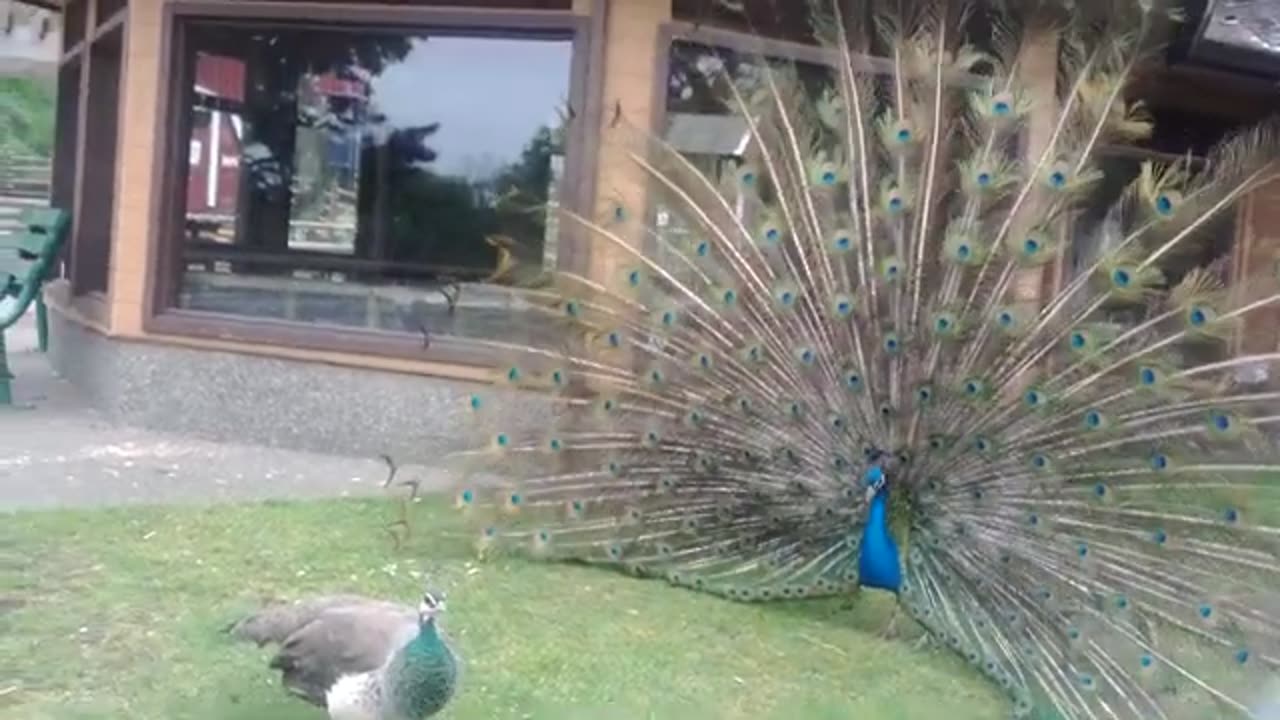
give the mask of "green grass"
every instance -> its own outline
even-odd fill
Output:
[[[231,641],[220,629],[265,598],[293,598],[305,593],[351,591],[413,601],[425,572],[450,595],[445,627],[468,664],[458,698],[440,717],[481,720],[517,719],[596,720],[636,718],[871,719],[938,717],[944,703],[947,720],[1001,717],[1008,711],[1003,699],[960,661],[941,650],[911,648],[914,629],[903,617],[904,641],[878,638],[893,601],[870,595],[847,600],[741,605],[604,570],[473,557],[466,542],[447,535],[443,509],[420,505],[414,541],[397,552],[381,528],[390,512],[386,505],[365,500],[180,509],[160,508],[16,514],[0,518],[0,719],[319,720],[324,714],[287,696],[266,666],[270,651]]]

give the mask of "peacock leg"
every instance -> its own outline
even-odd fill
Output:
[[[895,604],[890,617],[885,627],[878,636],[882,639],[895,639],[897,636],[897,621],[900,614],[900,610],[899,606]]]

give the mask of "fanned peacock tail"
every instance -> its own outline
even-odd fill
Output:
[[[621,124],[610,139],[646,187],[645,206],[616,205],[597,219],[562,211],[561,227],[589,240],[591,273],[550,272],[509,292],[545,322],[523,323],[505,340],[439,339],[502,354],[492,393],[470,398],[471,428],[484,439],[455,457],[467,477],[456,502],[476,524],[480,547],[519,549],[547,558],[602,563],[743,601],[843,593],[865,583],[896,590],[904,606],[935,636],[1009,691],[1018,715],[1071,718],[1223,717],[1259,703],[1280,662],[1280,469],[1271,440],[1280,393],[1239,384],[1242,369],[1275,366],[1280,353],[1240,354],[1229,343],[1249,314],[1280,303],[1275,275],[1227,280],[1217,266],[1171,273],[1248,190],[1280,176],[1280,126],[1272,123],[1229,138],[1194,173],[1191,163],[1148,163],[1081,241],[1081,217],[1104,178],[1100,157],[1106,144],[1145,137],[1152,126],[1142,107],[1125,99],[1125,82],[1179,17],[1156,1],[1099,5],[902,2],[873,14],[823,6],[816,27],[837,68],[829,93],[805,94],[795,70],[774,62],[745,81],[707,70],[734,101],[752,139],[736,172],[713,178],[660,139]],[[894,550],[863,530],[889,495],[894,540],[903,551],[900,579],[866,583],[858,562]],[[531,391],[554,406],[541,429],[505,425],[516,391]],[[1030,73],[1029,38],[1056,42],[1056,87]],[[1058,275],[1070,243],[1092,252],[1075,275]],[[656,203],[677,222],[657,221]]]

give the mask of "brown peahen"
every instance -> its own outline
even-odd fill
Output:
[[[1280,176],[1280,126],[1272,122],[1229,136],[1205,160],[1147,161],[1108,207],[1095,207],[1108,174],[1104,146],[1143,138],[1153,130],[1149,113],[1125,96],[1129,78],[1157,51],[1181,16],[1161,0],[1109,3],[897,1],[875,7],[827,5],[815,9],[815,30],[834,62],[834,82],[822,93],[802,84],[794,67],[771,61],[731,77],[731,63],[707,63],[705,79],[731,97],[749,137],[734,172],[712,175],[660,138],[619,122],[609,138],[661,211],[618,203],[597,219],[559,209],[562,229],[588,242],[593,272],[549,271],[508,291],[527,311],[501,339],[438,338],[436,342],[501,355],[492,392],[470,397],[476,448],[455,454],[466,477],[456,496],[482,547],[605,564],[742,602],[850,593],[860,587],[887,591],[938,640],[1008,691],[1018,718],[1218,718],[1257,715],[1274,693],[1280,652],[1280,468],[1275,447],[1280,391],[1246,381],[1250,372],[1275,370],[1280,353],[1239,351],[1231,340],[1280,302],[1275,269],[1249,277],[1225,277],[1221,263],[1187,268],[1238,199]],[[1056,37],[1056,79],[1024,72],[1023,40],[1032,33]],[[510,425],[522,391],[555,405],[540,428]],[[1066,251],[1082,254],[1073,272]]]

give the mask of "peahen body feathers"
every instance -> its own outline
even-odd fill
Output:
[[[775,61],[730,78],[723,63],[703,70],[731,98],[750,135],[733,173],[707,174],[661,139],[620,123],[610,138],[642,188],[595,219],[562,210],[561,228],[589,248],[590,272],[552,272],[508,290],[530,314],[502,340],[439,339],[503,355],[490,392],[469,398],[478,445],[455,456],[467,475],[456,502],[475,522],[480,546],[600,563],[744,602],[836,594],[863,586],[887,590],[934,636],[1008,691],[1016,716],[1075,718],[1220,718],[1260,713],[1280,661],[1280,469],[1274,446],[1280,391],[1239,381],[1247,370],[1276,367],[1280,352],[1242,353],[1231,343],[1252,314],[1280,303],[1277,276],[1227,277],[1221,264],[1186,268],[1221,216],[1249,191],[1280,176],[1280,134],[1272,123],[1231,136],[1203,164],[1147,162],[1103,213],[1092,205],[1105,178],[1104,147],[1148,135],[1151,119],[1125,92],[1127,82],[1180,17],[1158,0],[1114,4],[902,2],[871,10],[821,6],[814,25],[833,67],[827,93],[804,90],[793,69]],[[521,401],[520,390],[554,404],[542,428],[509,427],[504,403]]]
[[[443,599],[428,591],[418,608],[358,596],[344,595],[322,596],[266,607],[238,621],[229,630],[238,639],[279,646],[269,666],[280,671],[284,686],[293,695],[326,710],[331,720],[421,720],[435,715],[450,701],[456,689],[460,662],[436,622],[444,607]]]

